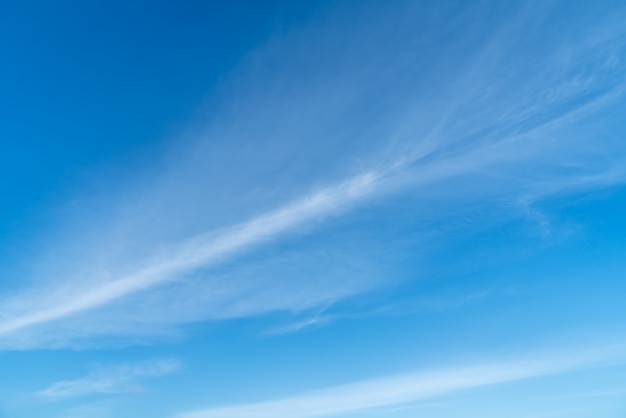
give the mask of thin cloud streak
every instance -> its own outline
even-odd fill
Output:
[[[319,222],[330,216],[337,215],[353,206],[377,195],[397,192],[410,187],[423,186],[499,164],[523,162],[535,153],[527,151],[521,158],[517,156],[522,140],[527,138],[519,135],[509,139],[485,144],[454,158],[447,158],[428,164],[413,165],[418,161],[405,160],[393,164],[387,169],[367,173],[314,193],[274,211],[222,232],[211,238],[201,237],[182,244],[169,255],[150,261],[146,267],[133,273],[90,290],[61,304],[14,317],[0,323],[0,335],[65,318],[81,312],[89,311],[125,297],[173,280],[200,267],[207,268],[254,246],[271,240],[311,222]],[[619,169],[617,173],[609,171],[595,177],[589,176],[574,177],[558,184],[550,184],[551,191],[533,190],[535,194],[557,193],[569,187],[584,187],[588,183],[613,183],[622,181],[624,173]],[[560,124],[565,116],[559,115],[553,124]],[[532,141],[526,140],[523,145],[532,150]],[[541,128],[552,129],[552,125],[546,124]]]
[[[176,418],[307,418],[333,416],[341,414],[371,411],[376,408],[394,407],[462,390],[545,376],[605,365],[617,361],[623,361],[623,354],[617,346],[612,348],[572,354],[555,355],[520,361],[479,365],[419,373],[406,374],[385,378],[365,381],[319,390],[288,398],[271,401],[249,404],[220,407],[178,414]]]
[[[308,221],[318,220],[344,209],[371,194],[377,184],[376,175],[366,174],[352,179],[337,186],[319,191],[303,199],[278,210],[231,229],[206,242],[202,239],[197,239],[192,242],[182,245],[182,249],[172,256],[162,259],[142,270],[89,291],[65,304],[18,317],[0,324],[0,334],[5,334],[31,326],[57,320],[81,312],[99,307],[118,299],[170,280],[179,275],[199,267],[208,267],[226,257],[277,236]]]
[[[130,392],[142,390],[137,381],[142,379],[159,377],[173,373],[181,368],[181,362],[171,359],[159,359],[139,363],[118,365],[97,370],[80,379],[55,382],[47,388],[38,392],[37,396],[50,400],[58,400],[98,394],[109,394]]]
[[[314,86],[301,95],[272,96],[265,108],[252,99],[250,108],[263,107],[259,118],[282,127],[288,108],[305,109],[293,115],[296,128],[287,128],[284,137],[303,138],[314,143],[305,133],[327,133],[316,129],[326,114],[310,110],[336,105],[330,113],[355,124],[362,124],[363,118],[351,119],[351,101],[337,99],[345,94],[358,102],[363,92],[377,89],[395,104],[383,129],[373,131],[370,152],[389,146],[393,150],[382,158],[370,159],[363,169],[324,179],[329,186],[281,206],[275,201],[284,201],[285,195],[263,203],[278,209],[256,216],[254,212],[206,228],[202,218],[190,221],[190,232],[172,239],[145,243],[137,257],[132,252],[99,268],[90,266],[89,257],[77,261],[95,277],[71,273],[51,285],[52,291],[42,291],[37,287],[48,279],[39,277],[31,291],[0,301],[0,345],[11,347],[11,337],[23,330],[33,331],[34,341],[42,334],[35,328],[114,304],[131,296],[178,281],[198,269],[208,269],[296,230],[311,230],[316,224],[367,202],[409,190],[427,194],[440,187],[456,207],[461,199],[496,196],[507,204],[528,206],[541,197],[623,183],[626,168],[623,147],[619,141],[591,141],[588,135],[553,138],[555,132],[572,125],[623,97],[620,61],[603,60],[620,53],[621,44],[612,42],[623,37],[621,31],[590,45],[584,34],[565,47],[569,62],[561,63],[557,52],[536,58],[542,64],[539,76],[532,64],[520,68],[509,77],[497,77],[499,72],[509,74],[507,60],[515,51],[533,11],[531,6],[503,31],[491,35],[487,45],[471,43],[470,66],[452,73],[457,82],[445,87],[445,79],[433,78],[433,84],[441,87],[441,97],[433,102],[412,89],[405,95],[387,93],[415,84],[414,76],[403,73],[405,67],[414,68],[413,55],[404,53],[411,44],[399,44],[395,61],[385,61],[380,74],[400,74],[393,82],[377,79],[362,68],[378,68],[362,64],[390,52],[377,44],[372,56],[350,55],[336,80],[323,73],[319,79],[294,79]],[[204,185],[213,172],[180,169],[192,159],[183,157],[171,180],[153,184],[163,197],[138,204],[141,209],[155,208],[157,215],[150,219],[140,210],[124,217],[121,245],[116,240],[107,241],[107,224],[96,226],[94,236],[103,235],[102,243],[86,245],[86,253],[107,254],[113,247],[124,253],[126,242],[141,241],[145,231],[134,224],[144,218],[163,223],[170,219],[186,217],[178,206],[162,210],[163,202],[178,201],[175,190],[189,183]],[[246,113],[244,123],[240,119],[226,120],[225,125],[244,126],[244,131],[261,132],[263,125]],[[584,70],[572,71],[581,62],[601,69],[599,77],[588,77]],[[277,307],[268,302],[267,309],[241,309],[241,315],[267,312]],[[340,295],[346,297],[372,287],[356,286]],[[232,164],[237,175],[254,177],[245,168]],[[338,85],[350,85],[354,94],[336,93]],[[462,187],[442,183],[460,178],[467,179]],[[583,164],[591,154],[601,163],[594,166]],[[190,197],[185,206],[202,207]],[[98,282],[101,269],[111,278]],[[253,90],[252,96],[266,97],[266,92]],[[232,290],[233,299],[247,292]],[[316,177],[325,178],[319,165]],[[320,50],[316,36],[311,46]],[[343,136],[328,136],[339,143]],[[311,187],[306,181],[296,189]],[[177,309],[187,309],[187,300]],[[200,195],[203,187],[197,187],[195,195]],[[237,139],[237,131],[227,140]],[[414,217],[422,216],[418,207]],[[260,149],[266,145],[260,137]],[[220,225],[236,225],[221,229]]]
[[[208,268],[251,247],[270,240],[311,222],[322,221],[329,216],[338,215],[349,208],[377,195],[395,193],[410,187],[423,186],[476,171],[496,164],[523,162],[533,156],[533,141],[523,134],[492,143],[480,144],[461,155],[424,164],[414,165],[427,155],[421,154],[413,160],[402,159],[379,171],[371,171],[335,185],[315,192],[277,210],[217,234],[211,238],[201,237],[182,244],[169,255],[150,261],[146,267],[133,273],[90,290],[62,304],[15,317],[0,323],[0,335],[65,318],[81,312],[92,310],[122,298],[170,281],[200,267]],[[559,186],[551,185],[554,194],[568,187],[584,187],[585,183],[602,182],[612,183],[621,181],[624,174],[621,170],[616,173],[610,172],[594,177],[574,177]],[[549,130],[562,123],[568,115],[558,115],[552,123],[544,123],[540,129]],[[595,111],[594,103],[607,101],[602,97],[571,112],[579,115],[588,107]],[[525,153],[518,157],[522,141],[526,148]],[[531,133],[537,136],[537,129],[532,129]],[[614,97],[616,93],[610,93],[608,98]]]

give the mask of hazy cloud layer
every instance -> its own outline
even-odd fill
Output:
[[[50,400],[56,400],[94,395],[134,392],[144,390],[139,381],[150,378],[158,377],[172,373],[180,369],[181,365],[180,361],[169,359],[159,359],[139,363],[118,365],[98,368],[84,378],[55,382],[45,389],[41,390],[37,395]]]
[[[569,352],[519,361],[478,365],[419,373],[413,373],[353,383],[311,392],[283,399],[257,403],[220,407],[180,414],[180,418],[301,418],[332,416],[351,413],[365,412],[374,408],[395,407],[465,389],[491,385],[573,371],[579,369],[609,364],[619,359],[623,361],[622,347],[612,347],[607,349],[578,353]]]
[[[626,34],[616,14],[590,25],[580,16],[536,46],[545,15],[563,10],[533,3],[520,8],[500,6],[485,14],[480,6],[469,7],[456,17],[455,33],[428,24],[430,8],[396,2],[380,11],[364,8],[358,17],[341,12],[266,43],[241,63],[222,94],[223,109],[198,122],[171,145],[163,159],[146,168],[147,175],[122,180],[101,198],[82,197],[55,234],[42,238],[50,241],[49,251],[34,255],[26,287],[5,292],[0,299],[0,349],[73,346],[97,337],[139,338],[172,334],[180,323],[257,315],[278,310],[301,312],[395,283],[393,273],[383,268],[387,249],[372,239],[346,248],[340,236],[335,246],[315,248],[314,238],[361,210],[386,204],[381,216],[393,217],[396,199],[409,199],[412,219],[434,223],[465,210],[488,209],[502,216],[541,216],[532,206],[542,199],[622,184],[626,178],[626,146],[608,121],[623,109]],[[587,123],[589,119],[605,126],[602,138]],[[436,40],[447,36],[455,39],[441,48]],[[309,244],[297,240],[302,236],[312,237]],[[354,254],[373,254],[367,260]],[[330,69],[317,62],[333,62]],[[313,265],[315,274],[303,274]]]

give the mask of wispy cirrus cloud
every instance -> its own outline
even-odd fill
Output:
[[[623,347],[610,347],[610,348],[577,353],[556,353],[518,361],[485,364],[406,374],[383,378],[363,381],[309,392],[291,397],[263,402],[210,408],[203,410],[181,413],[176,418],[304,418],[334,416],[344,414],[382,411],[430,398],[468,389],[570,372],[577,370],[611,364],[617,361],[624,362]]]
[[[58,400],[81,397],[92,395],[115,394],[140,391],[144,389],[139,382],[143,380],[162,376],[177,372],[182,366],[181,362],[173,359],[157,359],[157,360],[103,367],[99,367],[85,377],[73,380],[59,381],[36,393],[39,397],[51,400]]]
[[[371,174],[366,174],[331,188],[322,190],[278,210],[218,234],[214,237],[199,237],[174,249],[172,254],[149,261],[147,267],[98,287],[62,304],[18,317],[0,324],[0,334],[7,333],[38,324],[49,322],[104,305],[118,299],[173,279],[177,276],[200,267],[206,267],[246,248],[270,239],[306,222],[315,220],[341,210],[370,194],[377,184],[375,176]]]
[[[170,150],[168,163],[155,178],[139,180],[101,205],[103,213],[82,212],[74,224],[62,224],[68,232],[64,239],[51,239],[51,255],[30,278],[31,288],[12,289],[0,299],[0,349],[67,346],[95,336],[158,334],[171,325],[202,320],[251,316],[278,310],[307,310],[357,295],[394,280],[375,273],[361,246],[349,254],[342,246],[302,255],[283,262],[280,241],[304,233],[314,234],[335,219],[382,201],[391,205],[398,196],[414,196],[412,218],[434,223],[463,209],[466,203],[533,214],[532,204],[540,199],[623,184],[626,177],[626,150],[621,139],[607,128],[602,138],[584,123],[591,116],[602,122],[602,115],[623,97],[625,35],[619,25],[572,26],[563,31],[569,38],[544,39],[545,50],[534,51],[533,28],[541,27],[546,9],[529,7],[504,12],[503,25],[467,26],[482,10],[468,7],[459,24],[460,37],[443,52],[436,44],[415,48],[418,40],[448,36],[427,24],[418,9],[385,7],[386,19],[373,12],[347,25],[326,22],[267,44],[249,58],[248,68],[232,75],[239,82],[216,120],[190,140],[174,142],[185,150]],[[263,247],[275,248],[261,268],[239,265],[235,261]],[[333,62],[333,71],[312,61],[309,51],[323,51],[323,62]],[[228,272],[218,271],[226,262],[235,265]],[[345,271],[322,268],[350,264]],[[433,69],[422,64],[432,59]],[[336,39],[346,39],[339,49]]]

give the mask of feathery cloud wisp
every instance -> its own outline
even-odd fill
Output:
[[[185,244],[174,253],[128,276],[120,278],[87,292],[63,304],[31,313],[0,323],[0,334],[7,333],[31,326],[56,320],[83,311],[96,308],[112,301],[161,283],[200,266],[206,267],[217,261],[236,252],[269,239],[305,222],[315,220],[341,210],[372,193],[376,184],[374,176],[370,174],[361,176],[331,188],[320,191],[281,209],[231,229],[213,239],[208,240],[201,238]]]
[[[623,361],[623,355],[613,347],[607,350],[600,350],[577,354],[544,357],[514,362],[496,363],[402,375],[365,381],[319,390],[288,398],[258,403],[218,407],[179,414],[177,418],[306,418],[332,416],[340,414],[361,412],[378,408],[393,407],[461,390],[568,372],[580,369],[603,365],[617,360]]]
[[[473,19],[464,18],[459,30],[470,34],[451,47],[454,63],[436,45],[415,50],[414,39],[438,39],[438,29],[424,35],[404,11],[394,11],[393,28],[349,21],[350,47],[326,48],[342,37],[332,36],[340,25],[301,35],[304,40],[277,41],[255,57],[285,51],[280,75],[251,74],[251,85],[271,86],[251,89],[232,99],[244,113],[226,116],[207,138],[192,139],[196,149],[178,160],[146,189],[133,190],[128,202],[116,195],[104,208],[120,212],[121,221],[97,222],[88,213],[83,222],[93,224],[94,243],[76,234],[79,257],[53,257],[52,267],[31,278],[32,289],[15,290],[0,299],[0,347],[30,347],[50,343],[43,337],[54,333],[55,344],[65,345],[63,333],[41,330],[64,320],[74,320],[104,309],[118,309],[127,299],[190,281],[187,297],[167,312],[168,323],[251,315],[282,309],[306,309],[364,292],[374,287],[370,281],[356,279],[332,292],[312,281],[291,304],[275,294],[298,294],[286,286],[287,278],[265,279],[263,288],[277,290],[269,298],[266,292],[250,298],[259,281],[191,280],[188,276],[199,270],[208,270],[299,229],[310,231],[321,222],[378,198],[390,199],[409,190],[413,195],[441,197],[439,203],[415,208],[411,217],[437,219],[447,209],[471,200],[489,204],[528,205],[539,198],[624,183],[626,154],[622,139],[591,140],[579,123],[623,96],[624,63],[617,58],[623,53],[624,35],[621,27],[602,34],[573,30],[571,39],[546,39],[546,51],[533,53],[533,61],[524,60],[534,41],[525,25],[542,25],[529,8],[507,15],[501,29],[471,27],[464,26]],[[124,321],[114,321],[76,334],[143,332],[142,326],[129,314]],[[335,72],[310,65],[308,51],[324,51],[326,62],[338,63]],[[286,160],[304,161],[308,153],[319,156],[308,161],[309,172],[283,170]],[[444,71],[440,75],[422,67],[422,55],[432,57]],[[162,305],[154,304],[151,325],[161,321]],[[374,106],[363,109],[364,103],[392,103],[387,110]],[[257,192],[266,197],[258,201],[241,199]],[[209,303],[196,297],[198,293],[216,295]],[[57,267],[67,261],[79,265],[77,269]],[[251,143],[256,144],[251,156],[241,154]],[[171,224],[188,222],[181,233]],[[521,64],[511,72],[511,56]],[[239,216],[217,216],[223,212],[237,212]],[[218,150],[209,147],[217,137]],[[290,88],[273,89],[275,83]],[[273,170],[280,174],[258,175]],[[465,12],[480,14],[479,8]],[[380,118],[363,118],[380,113]]]
[[[57,400],[99,394],[106,394],[123,393],[137,391],[143,389],[137,382],[143,379],[163,376],[174,372],[180,369],[181,365],[180,361],[169,359],[160,359],[138,363],[119,365],[111,367],[97,369],[86,377],[74,380],[59,381],[36,393],[41,397],[51,400]]]

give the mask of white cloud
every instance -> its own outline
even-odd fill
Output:
[[[399,375],[385,378],[363,381],[310,392],[287,398],[250,404],[217,407],[179,414],[177,418],[305,418],[335,416],[343,414],[371,411],[376,408],[394,407],[465,389],[491,385],[573,371],[579,369],[609,364],[617,360],[623,361],[623,347],[610,347],[612,348],[572,354],[551,355],[527,360],[487,364]]]
[[[314,278],[298,281],[267,269],[262,276],[235,269],[228,275],[210,272],[222,263],[300,231],[311,232],[324,221],[376,200],[388,200],[405,191],[418,197],[412,217],[435,222],[471,202],[495,206],[522,206],[526,214],[537,218],[538,212],[527,209],[540,198],[622,184],[626,176],[626,151],[621,137],[603,136],[580,122],[622,99],[624,64],[619,60],[624,36],[620,31],[598,39],[597,34],[577,31],[567,42],[545,40],[546,51],[525,62],[525,48],[532,47],[533,10],[530,5],[500,29],[481,28],[483,43],[468,35],[448,52],[436,46],[415,55],[414,39],[428,39],[414,22],[419,12],[394,9],[388,26],[349,21],[351,25],[314,25],[292,39],[274,41],[254,55],[249,73],[224,108],[240,110],[220,112],[220,119],[186,145],[186,151],[172,151],[172,163],[151,180],[136,180],[125,193],[114,194],[100,206],[105,215],[85,211],[74,223],[63,224],[67,240],[50,238],[51,255],[47,263],[34,256],[33,265],[42,267],[29,278],[30,289],[13,289],[0,299],[0,349],[71,345],[76,340],[103,334],[118,335],[160,334],[166,325],[208,319],[249,316],[276,310],[306,310],[382,286],[383,280],[353,273],[334,276],[332,283]],[[445,71],[436,74],[422,65],[428,56]],[[321,51],[313,61],[333,63],[335,72],[311,62],[310,51]],[[124,303],[134,298],[143,298],[130,316]],[[349,39],[348,44],[337,49],[337,39]],[[191,276],[198,271],[209,272],[199,279]],[[511,57],[521,62],[512,72]],[[349,37],[330,36],[348,30]],[[336,258],[348,258],[339,247]],[[178,297],[171,303],[172,286]],[[481,15],[477,8],[466,12]],[[454,62],[445,60],[453,52]]]
[[[0,323],[0,334],[7,333],[38,324],[52,321],[101,306],[123,297],[149,288],[200,267],[207,267],[235,253],[240,252],[251,246],[268,240],[306,222],[314,221],[339,211],[372,193],[377,184],[376,177],[371,174],[365,174],[333,187],[319,191],[278,210],[218,234],[217,237],[199,237],[190,242],[183,243],[170,254],[151,260],[147,267],[93,289],[87,291],[59,305],[46,309],[41,309]]]
[[[180,361],[169,359],[158,359],[139,363],[125,364],[99,368],[83,378],[56,382],[37,393],[40,397],[52,400],[57,400],[99,394],[110,394],[131,392],[144,390],[138,382],[144,379],[158,377],[172,373],[180,369],[181,365]]]

